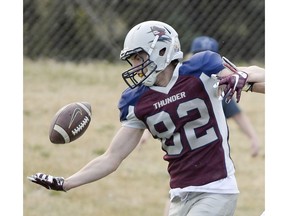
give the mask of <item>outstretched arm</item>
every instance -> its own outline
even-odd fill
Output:
[[[104,154],[96,158],[90,162],[75,174],[65,179],[63,187],[66,191],[79,186],[85,184],[98,180],[108,175],[116,170],[121,163],[132,151],[138,143],[143,133],[143,130],[139,130],[131,128],[122,127],[113,139],[110,146]]]
[[[251,91],[254,92],[261,93],[265,93],[265,69],[257,66],[252,66],[248,67],[239,67],[240,70],[245,71],[248,75],[247,83],[253,83],[252,88],[251,86]]]
[[[68,191],[69,190],[80,186],[100,179],[110,174],[116,170],[124,159],[130,154],[137,145],[143,133],[143,129],[138,129],[125,127],[121,127],[120,129],[114,137],[110,145],[105,153],[91,161],[76,173],[65,179],[60,177],[55,177],[48,175],[39,173],[28,178],[33,182],[39,184],[47,188],[47,189]]]

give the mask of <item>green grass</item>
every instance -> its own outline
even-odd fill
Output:
[[[114,65],[103,62],[99,62],[77,65],[70,63],[59,63],[49,60],[44,60],[35,62],[24,59],[24,90],[23,109],[24,127],[23,132],[24,138],[23,157],[23,212],[25,216],[93,216],[136,216],[163,215],[165,204],[168,197],[168,176],[166,172],[167,164],[162,158],[164,154],[158,141],[150,139],[148,143],[140,148],[136,148],[128,158],[124,161],[116,172],[105,178],[93,183],[72,190],[66,193],[51,191],[29,182],[25,177],[36,172],[43,172],[58,176],[68,177],[105,150],[114,134],[120,126],[117,106],[119,97],[126,86],[121,77],[121,73],[125,68],[122,64]],[[264,103],[264,95],[243,92],[240,105],[253,123],[261,141],[261,150],[259,156],[255,158],[250,157],[250,146],[249,141],[233,121],[229,120],[231,135],[230,139],[232,155],[236,168],[236,175],[241,193],[239,199],[235,216],[259,216],[265,208],[264,203],[264,164],[265,160],[264,147],[264,114],[265,110]],[[92,120],[89,127],[83,136],[72,143],[61,145],[51,144],[48,137],[50,122],[59,108],[73,101],[88,101],[92,106]]]

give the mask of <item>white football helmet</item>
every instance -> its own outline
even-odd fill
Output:
[[[178,59],[180,62],[183,58],[183,55],[177,33],[171,26],[165,23],[158,21],[145,21],[135,26],[130,30],[126,36],[124,43],[124,47],[120,54],[120,58],[123,60],[127,60],[133,55],[142,51],[148,54],[148,59],[142,62],[142,64],[132,68],[122,73],[122,76],[124,80],[130,88],[134,88],[142,83],[147,86],[151,86],[155,83],[157,75],[167,67],[172,61]],[[146,67],[148,71],[142,76],[138,77],[139,71],[143,72]]]

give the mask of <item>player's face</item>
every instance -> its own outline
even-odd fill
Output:
[[[144,52],[140,52],[138,53],[137,53],[133,55],[128,59],[127,59],[131,65],[132,67],[136,67],[136,70],[138,65],[139,67],[140,70],[143,67],[143,63],[148,59],[148,55]],[[143,73],[145,74],[147,72],[147,68],[145,66],[145,68],[141,70],[137,73],[139,77],[143,77]]]

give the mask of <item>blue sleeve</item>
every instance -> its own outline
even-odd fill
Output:
[[[222,63],[222,59],[220,55],[218,53],[210,51],[204,51],[195,54],[187,61],[183,62],[183,66],[181,72],[181,73],[186,74],[184,73],[189,74],[200,75],[201,73],[205,73],[206,75],[211,76],[212,74],[216,74],[218,73],[225,68]]]
[[[225,101],[225,99],[223,99],[222,102],[223,109],[225,116],[227,119],[234,116],[235,115],[241,112],[240,108],[239,107],[233,98],[230,102],[230,103],[227,104]]]
[[[148,90],[148,87],[141,85],[141,86],[134,89],[127,88],[124,92],[123,92],[118,104],[118,108],[120,112],[120,120],[121,122],[127,120],[127,118],[126,118],[129,112],[129,106],[135,106],[135,105],[143,93]]]

